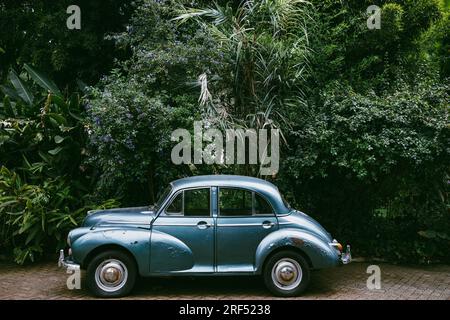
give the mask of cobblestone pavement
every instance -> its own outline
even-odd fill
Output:
[[[371,275],[366,272],[369,263],[353,263],[346,266],[328,270],[313,271],[309,288],[299,299],[443,299],[450,300],[450,266],[411,267],[386,264],[379,264],[381,271],[381,290],[368,290],[366,284],[367,278]],[[212,277],[182,278],[173,277],[169,278],[138,279],[136,288],[127,299],[239,299],[275,299],[266,291],[260,277]],[[68,276],[63,269],[58,269],[55,263],[42,263],[36,265],[21,267],[11,264],[0,264],[0,299],[92,299],[82,283],[82,290],[67,290],[66,281]]]

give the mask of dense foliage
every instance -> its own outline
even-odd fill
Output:
[[[40,257],[44,251],[53,252],[64,246],[67,232],[82,221],[88,209],[96,208],[95,201],[88,195],[92,189],[91,173],[82,164],[85,153],[86,135],[83,124],[83,109],[79,95],[75,93],[69,96],[64,96],[53,82],[30,66],[25,64],[26,74],[34,80],[33,86],[12,70],[9,75],[9,82],[1,89],[7,93],[0,108],[0,253],[7,254],[13,253],[16,261],[20,263]],[[104,203],[98,207],[113,206],[118,203],[112,200]]]
[[[285,190],[292,193],[292,200],[316,216],[339,237],[353,243],[358,253],[394,260],[414,261],[449,260],[449,204],[448,193],[449,133],[448,120],[449,90],[448,55],[435,53],[449,46],[448,33],[440,28],[448,24],[449,10],[435,1],[397,1],[379,2],[381,9],[381,30],[371,30],[364,27],[365,21],[364,12],[371,1],[360,1],[339,3],[335,1],[320,1],[315,4],[315,23],[310,29],[316,31],[317,37],[310,37],[312,50],[317,53],[312,59],[310,82],[315,86],[308,90],[308,107],[303,110],[301,121],[294,125],[280,180],[287,183]]]
[[[65,86],[79,78],[96,84],[81,94],[61,93],[51,81],[37,82],[26,91],[19,83],[36,78],[36,71],[27,65],[21,75],[2,68],[4,101],[1,110],[0,144],[2,169],[0,179],[0,218],[7,222],[0,232],[0,238],[9,249],[16,248],[17,261],[23,261],[30,252],[39,252],[46,241],[56,244],[66,230],[80,221],[87,207],[115,198],[125,205],[151,204],[165,184],[174,178],[205,173],[234,173],[258,175],[256,166],[174,165],[169,158],[173,144],[169,133],[178,128],[193,130],[193,121],[204,120],[207,125],[221,128],[280,128],[283,134],[279,174],[270,177],[293,205],[317,218],[337,239],[354,245],[354,254],[397,261],[421,263],[450,260],[450,234],[448,166],[450,162],[448,109],[449,105],[449,1],[427,0],[381,0],[377,1],[299,0],[223,1],[143,0],[137,2],[127,26],[122,26],[128,16],[121,7],[105,9],[111,17],[122,17],[103,29],[93,28],[79,33],[79,38],[66,39],[65,31],[51,30],[60,41],[56,48],[41,50],[34,47],[13,53],[10,48],[19,48],[7,34],[0,37],[0,46],[9,54],[2,67],[20,66],[25,62],[33,62]],[[81,54],[70,51],[71,45],[86,44],[88,34],[96,39],[119,29],[107,38],[115,41],[117,51],[108,51],[103,63],[91,58],[106,48],[92,48]],[[367,7],[373,3],[381,7],[381,29],[367,29]],[[44,62],[62,50],[69,59],[59,64]],[[13,9],[23,13],[23,7],[0,6],[0,14],[15,16]],[[51,23],[60,23],[57,17],[47,17]],[[120,60],[110,69],[113,57]],[[47,57],[42,60],[35,56],[41,53]]]
[[[422,83],[417,86],[401,88],[389,94],[377,95],[372,92],[364,95],[357,93],[350,87],[335,84],[323,93],[323,105],[315,107],[315,112],[301,128],[293,131],[290,143],[293,147],[287,153],[280,179],[285,189],[293,192],[291,196],[306,212],[311,212],[331,230],[353,244],[358,254],[379,256],[387,259],[417,261],[418,257],[424,262],[435,259],[445,259],[448,255],[448,248],[450,221],[448,217],[447,179],[445,174],[449,162],[448,143],[449,135],[446,105],[449,98],[444,86]]]
[[[0,29],[2,33],[0,41],[0,79],[4,80],[7,76],[10,68],[20,69],[24,63],[31,64],[44,71],[61,87],[69,86],[74,87],[78,79],[89,84],[95,84],[102,75],[110,70],[115,60],[128,56],[128,51],[122,47],[115,46],[113,40],[106,37],[113,32],[120,32],[130,16],[133,9],[132,3],[127,0],[104,0],[100,1],[82,0],[60,0],[56,1],[40,0],[8,0],[0,2]],[[69,30],[66,26],[66,21],[70,15],[66,12],[69,5],[78,5],[81,9],[81,30]]]

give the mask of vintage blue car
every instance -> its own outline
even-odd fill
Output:
[[[86,281],[89,288],[95,295],[103,297],[116,297],[128,294],[132,289],[138,277],[177,275],[262,275],[267,288],[274,294],[280,296],[294,296],[304,291],[308,284],[311,270],[338,266],[351,262],[349,248],[344,252],[341,244],[334,240],[322,226],[309,216],[290,207],[280,194],[276,186],[267,181],[251,177],[227,175],[211,175],[185,178],[174,181],[169,185],[155,205],[147,207],[89,211],[82,226],[71,231],[67,240],[69,247],[68,257],[61,249],[59,261],[60,266],[73,269],[86,269]]]

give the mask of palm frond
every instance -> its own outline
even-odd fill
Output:
[[[190,19],[202,17],[206,17],[207,18],[212,19],[214,25],[218,25],[222,24],[226,22],[228,17],[226,11],[222,10],[222,8],[216,4],[216,8],[197,9],[195,8],[182,8],[181,10],[183,13],[170,20],[174,21],[178,21],[181,23],[183,23]]]

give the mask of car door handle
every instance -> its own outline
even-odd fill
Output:
[[[201,221],[197,223],[197,227],[200,229],[206,229],[212,226],[210,225],[212,224],[210,224],[205,221]]]
[[[275,224],[275,223],[268,221],[264,221],[262,224],[263,228],[267,229],[272,228]]]

